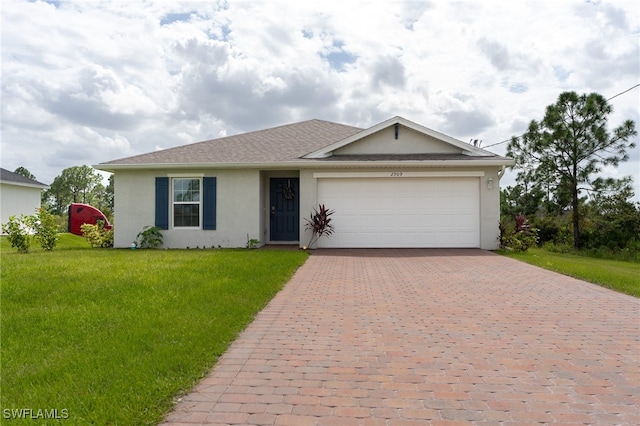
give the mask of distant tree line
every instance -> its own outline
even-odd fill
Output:
[[[596,93],[579,95],[573,91],[560,94],[556,103],[547,107],[542,121],[532,120],[527,130],[521,137],[513,137],[507,148],[507,155],[517,161],[513,167],[517,172],[516,184],[505,188],[501,193],[502,228],[513,227],[517,216],[525,216],[537,230],[538,243],[559,250],[585,250],[627,254],[629,258],[640,260],[640,203],[633,202],[633,177],[629,176],[620,179],[604,178],[600,174],[605,166],[617,166],[629,158],[628,151],[636,147],[633,139],[637,134],[634,121],[627,120],[610,132],[607,128],[607,121],[612,109],[605,98]]]

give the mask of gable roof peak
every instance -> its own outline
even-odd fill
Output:
[[[460,149],[465,155],[476,156],[495,156],[495,154],[480,148],[475,147],[457,139],[416,123],[400,116],[395,116],[360,132],[335,143],[308,154],[302,157],[308,159],[315,159],[326,158],[332,156],[334,151],[394,125],[401,125],[417,132],[423,134]]]

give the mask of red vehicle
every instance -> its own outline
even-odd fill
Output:
[[[112,227],[106,217],[101,211],[94,207],[86,204],[77,203],[73,203],[69,206],[68,215],[68,232],[81,236],[82,236],[81,226],[84,224],[91,224],[95,225],[98,221],[103,221],[106,229],[111,229]]]

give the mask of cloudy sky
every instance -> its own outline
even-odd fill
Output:
[[[23,165],[44,183],[50,183],[65,167],[93,164],[173,146],[315,118],[366,128],[397,115],[467,142],[472,138],[482,139],[482,146],[504,155],[507,143],[499,143],[525,131],[530,120],[542,118],[546,106],[555,102],[562,91],[598,92],[608,99],[640,83],[640,3],[635,0],[526,0],[336,1],[236,0],[200,1],[6,0],[0,1],[2,78],[1,167],[11,170]],[[640,127],[640,87],[612,99],[611,128],[630,118]],[[640,148],[635,149],[626,165],[604,171],[607,176],[640,174]],[[513,183],[513,172],[504,177],[503,185]],[[636,199],[640,193],[640,178],[636,178]]]

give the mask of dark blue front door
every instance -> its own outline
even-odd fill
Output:
[[[270,178],[270,235],[272,241],[299,241],[299,178]]]

